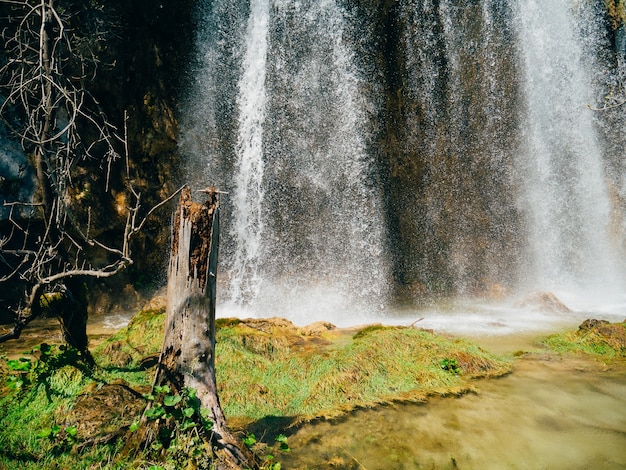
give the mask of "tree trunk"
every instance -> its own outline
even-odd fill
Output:
[[[250,462],[229,430],[218,398],[215,371],[215,321],[216,275],[219,240],[219,209],[217,192],[208,190],[208,201],[203,204],[193,202],[188,187],[182,192],[180,203],[174,218],[168,280],[166,326],[160,364],[155,384],[171,384],[178,390],[187,387],[195,389],[203,407],[209,410],[215,443],[221,449],[227,468],[252,468]]]
[[[65,281],[66,292],[65,290],[59,314],[62,326],[64,339],[67,344],[77,349],[80,353],[82,358],[89,364],[95,364],[89,350],[88,345],[87,327],[88,315],[87,288],[83,280],[79,278],[70,278]]]

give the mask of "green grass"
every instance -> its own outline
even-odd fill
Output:
[[[425,331],[409,328],[385,327],[370,328],[357,332],[350,341],[341,340],[339,332],[328,345],[316,348],[291,346],[279,330],[264,334],[241,325],[220,329],[217,345],[217,372],[220,397],[227,416],[241,420],[256,420],[271,416],[294,417],[296,421],[336,416],[356,408],[368,407],[395,401],[421,401],[431,394],[459,393],[469,387],[469,379],[483,375],[495,376],[510,372],[511,364],[505,360],[489,353],[468,342],[448,339]],[[445,369],[442,364],[453,358],[459,365],[458,374]]]
[[[579,329],[552,335],[545,339],[542,343],[549,348],[557,352],[564,353],[580,353],[604,359],[611,359],[626,358],[626,322],[622,323],[599,323],[595,326],[586,328],[581,326]]]
[[[355,332],[336,330],[305,332],[284,321],[225,319],[218,322],[216,362],[220,399],[230,423],[239,428],[258,427],[273,420],[284,425],[320,418],[335,417],[355,409],[397,401],[418,402],[433,394],[457,394],[469,389],[474,377],[502,375],[511,371],[511,362],[487,352],[470,342],[451,339],[418,329],[374,325]],[[86,469],[149,468],[153,464],[122,448],[124,440],[88,448],[79,454],[70,452],[78,442],[108,434],[136,420],[146,402],[128,393],[131,388],[141,393],[149,391],[155,368],[142,369],[143,359],[159,353],[164,325],[163,309],[141,311],[125,328],[92,350],[98,366],[94,371],[79,363],[74,352],[57,347],[44,347],[29,354],[30,361],[0,361],[0,469]]]

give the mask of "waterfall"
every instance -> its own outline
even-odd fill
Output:
[[[520,55],[526,111],[522,125],[524,146],[518,162],[523,195],[522,204],[527,217],[530,252],[529,275],[532,287],[556,291],[564,295],[575,293],[585,296],[613,297],[623,295],[625,265],[610,235],[612,209],[607,187],[609,179],[605,171],[602,149],[593,112],[586,106],[596,102],[591,74],[595,66],[594,59],[584,47],[600,40],[597,30],[586,28],[582,37],[578,20],[585,11],[577,11],[584,7],[568,0],[550,1],[518,0],[516,17],[519,28]],[[593,24],[589,17],[582,17],[586,24]]]
[[[213,184],[224,190],[219,299],[222,312],[281,315],[300,323],[326,318],[338,324],[355,323],[384,311],[398,299],[412,301],[434,296],[481,297],[540,290],[604,301],[624,294],[626,169],[623,158],[625,107],[603,114],[587,108],[599,105],[610,86],[620,83],[615,68],[624,68],[611,50],[600,6],[569,0],[404,0],[380,3],[331,0],[203,0],[198,9],[198,59],[192,66],[195,81],[183,110],[181,152],[187,156],[190,184],[200,187]]]
[[[385,303],[389,275],[385,253],[384,227],[379,180],[367,136],[370,118],[367,88],[348,38],[355,34],[349,27],[349,12],[333,0],[309,1],[252,0],[248,7],[247,2],[208,2],[201,13],[209,25],[198,35],[201,50],[196,91],[189,103],[183,149],[191,158],[189,174],[216,184],[229,193],[222,199],[223,216],[222,271],[227,282],[222,295],[224,308],[247,309],[253,313],[280,314],[305,322],[343,312],[345,320],[359,312],[370,312]],[[230,79],[230,85],[219,80],[218,76]]]
[[[231,281],[231,295],[234,300],[240,302],[248,296],[258,296],[260,288],[263,238],[266,234],[264,228],[264,215],[265,191],[263,187],[264,160],[263,139],[263,127],[265,122],[266,100],[265,84],[268,42],[269,0],[252,0],[244,45],[245,51],[241,76],[238,84],[237,107],[239,111],[238,122],[238,136],[236,146],[235,184],[232,190],[234,224],[231,229],[236,249],[233,255]]]

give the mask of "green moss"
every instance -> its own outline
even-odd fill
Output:
[[[549,348],[557,352],[566,353],[581,353],[606,359],[622,358],[626,356],[626,323],[617,323],[611,324],[607,322],[596,322],[589,324],[589,320],[581,325],[578,330],[565,332],[549,336],[541,343]]]
[[[296,338],[287,339],[279,331],[251,333],[248,328],[240,327],[219,330],[217,346],[217,370],[220,398],[228,416],[244,422],[271,416],[293,417],[297,420],[336,416],[352,409],[396,401],[421,401],[428,395],[440,393],[457,393],[468,388],[470,378],[486,375],[496,376],[511,372],[511,363],[489,353],[468,342],[451,340],[425,331],[409,328],[373,326],[360,331],[347,341],[339,332],[333,337],[326,337],[327,343],[314,348],[298,342]],[[458,375],[440,367],[445,359],[458,365]],[[266,344],[262,352],[256,346],[250,347],[256,337],[263,337],[259,344]],[[240,334],[245,334],[248,339],[242,342]]]
[[[103,367],[109,367],[113,366],[130,369],[138,367],[143,358],[160,352],[164,330],[164,308],[153,310],[143,310],[133,317],[127,326],[109,338],[94,350],[94,355],[98,357],[98,364]]]
[[[358,331],[353,337],[354,341],[364,337],[373,332],[374,332],[387,329],[392,327],[385,326],[381,324],[372,324],[374,325],[369,325]]]

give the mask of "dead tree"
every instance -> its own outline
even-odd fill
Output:
[[[216,333],[215,318],[216,282],[219,241],[219,211],[218,192],[213,189],[205,190],[208,200],[203,204],[193,202],[188,188],[182,192],[179,206],[173,221],[171,250],[168,277],[166,325],[161,357],[154,385],[170,385],[180,392],[185,388],[194,389],[203,408],[208,410],[212,422],[211,439],[219,450],[218,455],[223,468],[252,468],[250,457],[242,449],[238,441],[229,431],[218,397],[215,370],[215,343]]]

